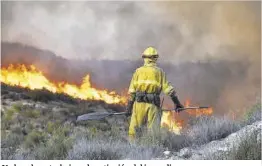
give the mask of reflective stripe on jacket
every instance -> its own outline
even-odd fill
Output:
[[[168,95],[174,91],[174,89],[172,85],[168,81],[166,77],[166,75],[161,68],[157,67],[155,63],[149,63],[151,64],[146,64],[143,66],[137,69],[133,75],[128,92],[131,93],[139,92],[156,93],[160,94],[162,90],[166,95]]]

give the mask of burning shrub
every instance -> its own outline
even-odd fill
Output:
[[[77,98],[83,100],[100,100],[110,104],[125,103],[127,97],[118,95],[114,91],[100,90],[95,88],[91,85],[90,78],[88,74],[83,78],[81,85],[72,84],[65,82],[57,82],[46,77],[43,72],[38,69],[33,65],[17,64],[14,65],[9,63],[8,67],[1,67],[1,82],[13,86],[17,86],[27,88],[36,91],[28,91],[28,95],[35,100],[40,101],[46,102],[54,99],[51,93],[55,93],[56,95],[55,99],[60,97],[62,98],[66,97],[66,100],[71,100],[71,98],[66,96],[70,96],[73,98]],[[10,79],[10,75],[11,75],[13,79]],[[36,89],[42,89],[40,90],[34,90]],[[71,101],[66,101],[69,102]]]

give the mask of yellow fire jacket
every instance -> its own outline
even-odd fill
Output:
[[[174,90],[173,86],[168,81],[164,72],[161,68],[157,67],[155,63],[145,63],[144,66],[140,67],[141,68],[136,69],[135,73],[134,73],[128,90],[129,94],[137,92],[157,93],[159,93],[160,94],[162,90],[166,95],[170,95]]]

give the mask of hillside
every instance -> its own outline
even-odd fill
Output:
[[[189,99],[192,101],[192,104],[201,105],[211,105],[216,111],[213,113],[220,115],[227,113],[229,109],[232,110],[242,110],[243,107],[249,106],[254,104],[254,100],[260,95],[261,75],[260,73],[248,72],[252,66],[252,62],[244,61],[206,60],[207,61],[188,62],[173,64],[173,62],[166,62],[160,61],[165,59],[165,55],[161,55],[159,61],[159,65],[166,73],[168,79],[176,89],[182,101]],[[143,63],[142,58],[138,61],[134,60],[97,60],[93,59],[79,60],[70,60],[60,57],[49,50],[45,50],[20,43],[1,42],[1,46],[2,50],[1,55],[1,64],[3,68],[11,64],[18,64],[33,65],[44,74],[45,77],[54,82],[59,82],[64,81],[69,83],[78,84],[82,82],[83,77],[89,74],[91,83],[97,88],[111,90],[120,93],[126,92],[132,76],[132,72]],[[170,105],[172,103],[168,100],[165,100],[166,105]],[[135,55],[136,59],[140,57],[140,55]],[[242,111],[238,114],[242,115]]]
[[[128,120],[125,116],[111,117],[101,121],[95,121],[80,123],[75,123],[76,116],[89,112],[102,112],[119,111],[123,110],[123,106],[110,105],[97,101],[82,101],[74,99],[64,95],[55,95],[49,92],[43,90],[37,91],[30,91],[26,89],[16,88],[2,84],[1,107],[1,159],[82,159],[86,160],[99,159],[261,159],[261,104],[259,103],[252,107],[243,119],[233,121],[225,117],[201,117],[192,119],[180,136],[162,129],[158,135],[144,134],[134,142],[129,142],[127,136]]]

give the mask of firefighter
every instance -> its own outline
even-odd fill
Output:
[[[176,111],[178,107],[179,108],[183,108],[183,106],[180,102],[177,96],[174,88],[168,81],[164,72],[161,68],[157,67],[156,63],[159,56],[156,49],[152,47],[147,47],[142,55],[144,62],[144,66],[137,68],[132,78],[128,92],[129,96],[127,107],[127,111],[129,116],[132,114],[128,133],[130,138],[135,138],[138,130],[146,123],[148,129],[154,131],[160,128],[161,115],[160,100],[160,94],[162,90],[166,95],[170,96],[172,100],[176,106]]]

